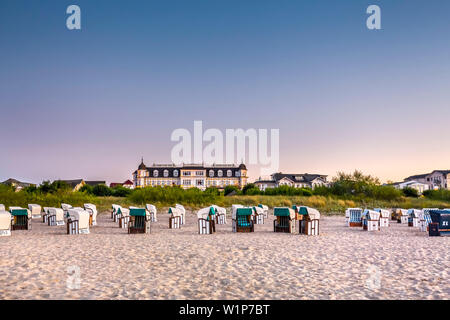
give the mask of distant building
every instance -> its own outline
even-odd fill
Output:
[[[247,167],[243,164],[237,166],[228,164],[207,166],[202,164],[186,164],[179,166],[172,164],[154,164],[148,168],[142,161],[137,170],[132,173],[134,188],[140,188],[150,186],[179,186],[185,189],[196,187],[203,190],[209,187],[214,187],[222,189],[228,186],[235,186],[242,188],[247,182]]]
[[[0,183],[2,184],[14,187],[16,191],[19,191],[24,188],[32,186],[36,186],[35,184],[24,182],[11,178],[10,178],[7,180]]]
[[[393,183],[392,186],[394,186],[396,188],[401,190],[407,188],[411,188],[417,190],[418,193],[421,194],[425,191],[430,189],[429,185],[415,180],[410,180],[412,181],[408,181]]]
[[[121,186],[129,189],[133,189],[134,187],[134,185],[132,181],[128,180],[127,180],[123,183],[112,183],[111,182],[110,187],[113,188],[117,186]]]
[[[429,187],[429,189],[450,189],[450,170],[435,170],[430,173],[411,176],[404,179],[405,182],[410,181],[416,181],[420,183],[427,184]]]
[[[77,179],[73,180],[57,180],[55,181],[60,181],[65,183],[69,185],[73,191],[77,191],[86,185],[95,186],[101,184],[102,184],[106,185],[106,181],[86,181],[83,179]]]
[[[313,189],[318,186],[324,186],[328,185],[327,179],[327,175],[315,174],[307,174],[309,173],[301,174],[290,174],[276,173],[271,175],[271,179],[267,180],[258,180],[253,183],[262,191],[268,188],[273,188],[286,185],[297,188],[309,188]]]

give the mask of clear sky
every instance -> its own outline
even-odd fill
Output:
[[[280,128],[280,172],[317,173],[333,175],[338,171],[361,170],[387,180],[400,180],[409,175],[440,169],[450,169],[450,37],[450,2],[446,0],[409,1],[349,0],[342,1],[232,0],[87,1],[75,0],[40,1],[0,0],[0,110],[1,132],[0,181],[11,177],[38,183],[45,179],[95,179],[119,182],[129,179],[143,156],[146,164],[170,162],[171,132],[178,127],[193,130],[193,120],[202,120],[204,128]],[[69,31],[66,27],[66,8],[71,4],[80,5],[82,13],[82,31]],[[372,4],[380,5],[382,12],[382,31],[366,29],[366,8]],[[250,167],[250,177],[257,178],[260,170]]]

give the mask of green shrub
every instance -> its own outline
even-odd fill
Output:
[[[95,185],[92,190],[92,194],[96,196],[103,196],[101,197],[107,196],[111,196],[112,194],[112,192],[110,188],[103,184],[97,184],[99,185]]]
[[[407,187],[403,189],[402,188],[402,193],[407,197],[411,197],[415,198],[419,197],[418,191],[416,189],[408,187]]]

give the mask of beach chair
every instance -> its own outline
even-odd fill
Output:
[[[275,219],[273,223],[274,228],[274,232],[289,233],[294,233],[296,229],[296,214],[294,210],[290,208],[286,207],[275,207],[274,210],[273,208],[274,212]]]
[[[41,214],[42,208],[40,205],[36,204],[28,204],[28,209],[29,209],[31,213],[32,219],[37,219],[41,218]]]
[[[408,226],[411,227],[420,227],[420,222],[421,210],[415,209],[409,209],[408,212]]]
[[[0,211],[6,211],[6,209],[4,205],[2,204],[0,204]]]
[[[408,222],[408,218],[409,218],[408,214],[408,210],[406,209],[404,209],[398,208],[396,212],[397,222],[403,224],[407,224]]]
[[[254,223],[252,217],[253,213],[253,209],[250,207],[235,207],[235,209],[232,213],[232,231],[235,232],[254,232]]]
[[[265,219],[264,209],[260,207],[254,207],[256,206],[252,207],[253,213],[252,217],[255,225],[256,223],[257,225],[261,224],[264,224],[264,217]]]
[[[268,214],[269,210],[268,206],[267,206],[263,204],[260,204],[257,206],[263,209],[265,219],[269,218],[268,217]]]
[[[177,229],[181,228],[182,222],[183,211],[180,208],[176,207],[170,207],[168,212],[170,216],[169,217],[169,229]]]
[[[373,210],[365,209],[361,217],[363,226],[363,230],[370,231],[379,231],[380,229],[379,218],[380,220],[380,212]]]
[[[43,207],[42,218],[42,222],[46,224],[48,223],[48,209],[51,207]]]
[[[120,211],[121,206],[119,205],[113,204],[112,207],[111,217],[113,220],[113,222],[118,222],[118,217],[117,215]]]
[[[157,211],[156,206],[155,206],[151,204],[146,204],[146,209],[150,215],[150,221],[153,222],[157,222]]]
[[[98,213],[96,207],[96,205],[88,203],[86,204],[84,204],[84,208],[90,215],[89,222],[90,226],[96,226],[97,224],[96,218]]]
[[[199,234],[211,234],[215,232],[215,221],[216,209],[212,206],[200,209],[197,213]]]
[[[90,215],[87,211],[82,208],[73,208],[67,210],[66,216],[67,230],[67,234],[73,235],[76,234],[90,234],[89,227],[89,219]]]
[[[297,205],[293,205],[292,208],[295,212],[296,216],[295,219],[300,221],[303,220],[304,217],[303,216],[300,212],[300,210],[301,206]]]
[[[316,209],[305,206],[301,206],[299,210],[299,215],[303,217],[302,220],[299,220],[299,232],[300,234],[311,235],[315,235],[313,236],[319,235],[319,230],[320,212]]]
[[[345,213],[346,217],[346,221],[349,227],[362,227],[362,218],[363,210],[360,208],[348,208]]]
[[[429,236],[450,236],[450,212],[449,208],[444,210],[430,210],[429,214],[430,214],[432,222],[429,225]]]
[[[125,208],[119,206],[118,209],[118,211],[116,215],[116,218],[119,224],[119,228],[126,229],[130,228],[129,227],[130,217],[130,211],[133,209],[139,209],[135,207]]]
[[[56,226],[65,225],[64,216],[64,211],[60,208],[47,208],[48,215],[47,218],[47,222],[49,226]]]
[[[8,208],[12,217],[12,230],[31,230],[31,212],[27,209],[19,207],[13,206]]]
[[[431,209],[432,210],[440,210],[437,208],[424,208],[421,210],[419,226],[420,231],[424,232],[428,232],[429,230],[428,225],[432,222],[430,214]]]
[[[177,205],[175,207],[179,209],[181,213],[181,225],[184,225],[185,223],[185,217],[186,211],[183,205],[179,204],[175,204]]]
[[[212,205],[212,206],[215,210],[216,214],[215,215],[215,223],[221,225],[227,224],[226,209],[227,208],[220,207],[216,205]]]
[[[143,233],[151,233],[151,219],[149,211],[144,208],[137,208],[133,207],[132,209],[130,206],[129,215],[130,219],[129,222],[128,233],[130,234]]]
[[[7,211],[4,210],[4,206],[3,205],[3,210],[0,210],[0,236],[10,236],[11,234],[11,224],[12,222],[11,217],[11,213]]]
[[[379,222],[380,228],[383,227],[389,227],[389,220],[391,216],[391,212],[388,210],[379,208],[375,208],[374,211],[376,211],[380,213],[380,217]]]
[[[66,214],[69,209],[73,209],[73,207],[69,204],[61,203],[61,207],[65,213]]]

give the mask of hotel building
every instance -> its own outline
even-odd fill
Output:
[[[134,188],[141,188],[151,186],[179,186],[185,189],[196,187],[203,190],[209,187],[214,187],[222,189],[228,186],[235,186],[242,189],[247,183],[247,167],[243,164],[238,166],[225,164],[221,165],[214,165],[210,166],[195,164],[184,164],[180,166],[172,164],[154,164],[148,168],[142,161],[137,170],[132,173]]]

